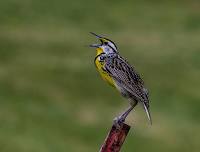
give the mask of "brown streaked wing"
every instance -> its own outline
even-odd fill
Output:
[[[147,92],[144,91],[147,89],[144,89],[144,84],[142,80],[139,75],[140,74],[137,74],[133,67],[129,65],[127,61],[120,56],[118,55],[119,56],[110,57],[105,59],[105,63],[106,63],[104,67],[107,72],[113,77],[118,84],[126,90],[132,95],[134,96],[139,100],[146,103],[148,106],[148,97]]]

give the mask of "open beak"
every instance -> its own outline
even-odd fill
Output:
[[[92,44],[88,46],[91,47],[97,48],[101,46],[102,44],[103,43],[99,44]],[[104,38],[92,32],[89,32],[96,37],[102,42],[102,40],[100,39]]]

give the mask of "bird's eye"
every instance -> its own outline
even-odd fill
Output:
[[[109,42],[104,42],[105,45],[109,44],[107,43]]]

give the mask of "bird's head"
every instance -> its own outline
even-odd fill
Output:
[[[98,35],[92,32],[90,33],[95,36],[100,40],[101,44],[91,44],[90,47],[92,47],[96,48],[96,49],[99,55],[100,51],[102,53],[110,54],[108,53],[117,53],[117,48],[114,42],[104,37]]]

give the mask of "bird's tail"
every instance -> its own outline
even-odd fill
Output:
[[[146,113],[150,123],[152,126],[152,120],[150,112],[149,107],[148,108],[145,102],[141,102],[143,103],[143,107],[144,107]]]

